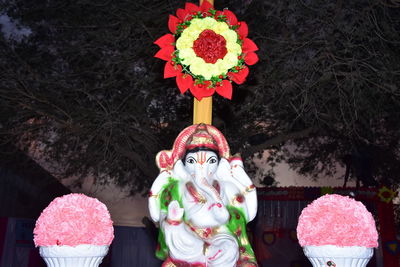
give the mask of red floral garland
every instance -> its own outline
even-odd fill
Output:
[[[186,3],[184,9],[180,8],[176,11],[176,16],[172,15],[169,16],[168,26],[171,33],[162,36],[154,42],[161,49],[156,53],[155,57],[166,61],[164,72],[164,78],[171,78],[175,77],[178,88],[182,94],[189,90],[198,100],[212,95],[216,92],[225,98],[232,99],[232,82],[239,84],[244,83],[249,73],[249,69],[246,65],[253,65],[258,62],[258,57],[255,51],[259,50],[254,42],[247,37],[248,33],[248,27],[245,21],[238,21],[234,13],[227,9],[220,11],[214,9],[212,4],[205,0],[200,7],[192,3]],[[205,28],[199,33],[193,43],[189,42],[193,51],[192,56],[185,58],[179,55],[181,51],[177,48],[178,38],[184,35],[184,31],[190,27],[193,21],[199,23],[206,18],[216,20],[212,22],[221,26],[221,22],[226,23],[226,32],[230,31],[232,37],[232,32],[237,33],[236,42],[227,39],[228,35],[220,34],[211,29]],[[235,46],[235,52],[230,52],[227,46],[227,42],[230,42],[230,47]],[[191,65],[186,62],[193,61],[194,57],[198,61],[196,66]],[[199,68],[206,69],[215,68],[210,71],[204,72],[198,71]],[[227,53],[231,58],[226,60],[223,66],[221,61],[228,57]],[[216,68],[218,62],[222,67]],[[234,60],[232,61],[232,55],[235,55]],[[195,66],[198,70],[195,74]]]

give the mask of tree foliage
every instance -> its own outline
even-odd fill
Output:
[[[173,81],[162,79],[163,63],[153,57],[158,48],[151,43],[168,31],[167,23],[168,15],[184,5],[184,1],[147,0],[127,1],[38,1],[18,0],[1,4],[3,10],[14,21],[31,30],[31,35],[21,39],[1,35],[0,112],[0,134],[3,143],[13,143],[27,150],[33,141],[43,144],[43,156],[61,163],[63,175],[94,173],[101,182],[107,182],[111,176],[120,186],[129,185],[133,193],[148,188],[157,173],[153,158],[159,150],[171,147],[178,132],[191,123],[192,99],[191,95],[180,95]],[[334,173],[337,165],[346,156],[350,156],[354,175],[360,176],[365,166],[370,166],[372,178],[388,183],[399,183],[400,91],[399,87],[400,65],[400,7],[397,1],[382,0],[326,1],[288,1],[216,0],[216,9],[228,7],[249,24],[250,35],[259,47],[260,62],[252,68],[246,84],[234,87],[233,101],[214,96],[214,123],[226,136],[234,152],[241,152],[247,159],[265,149],[272,149],[270,161],[286,159],[300,173],[314,176]]]

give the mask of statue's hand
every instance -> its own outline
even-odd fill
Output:
[[[173,222],[171,221],[177,222],[181,221],[182,217],[183,217],[184,209],[180,207],[179,202],[175,200],[168,205],[168,209],[167,220]]]
[[[224,224],[228,222],[230,216],[228,211],[225,206],[221,203],[215,203],[217,204],[213,204],[210,206],[214,217],[220,224]]]

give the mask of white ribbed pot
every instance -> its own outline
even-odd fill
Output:
[[[47,264],[47,267],[98,267],[101,262],[108,252],[109,246],[105,245],[103,246],[82,244],[74,247],[70,246],[40,246],[39,251],[41,256]]]
[[[362,247],[358,246],[340,247],[332,245],[325,245],[323,246],[307,246],[303,247],[304,254],[308,257],[309,261],[312,263],[313,267],[333,266],[340,267],[365,267],[373,255],[373,248]]]

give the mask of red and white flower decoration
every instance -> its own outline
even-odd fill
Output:
[[[154,56],[166,61],[163,78],[170,78],[175,77],[178,87],[182,94],[189,90],[198,100],[210,96],[215,92],[228,99],[232,99],[232,82],[242,85],[249,73],[248,65],[254,65],[259,60],[255,51],[259,50],[254,42],[248,38],[248,27],[245,21],[238,21],[234,13],[227,9],[220,11],[214,9],[212,4],[204,0],[201,6],[186,2],[185,9],[177,9],[176,16],[169,15],[168,27],[171,33],[165,35],[154,42],[161,48]]]

